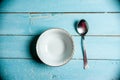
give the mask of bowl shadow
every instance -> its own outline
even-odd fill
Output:
[[[37,57],[36,46],[37,40],[39,37],[39,35],[36,35],[36,37],[35,35],[30,43],[30,52],[33,59],[38,62],[41,62],[38,56]]]

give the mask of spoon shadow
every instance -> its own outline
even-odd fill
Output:
[[[77,28],[79,21],[75,21],[74,23],[74,27],[75,31],[79,34]]]
[[[83,40],[82,35],[81,38],[81,46],[82,54],[84,57],[84,51]],[[83,59],[84,61],[84,58]]]
[[[77,29],[79,21],[75,21],[74,23],[74,27],[75,31],[79,34]],[[82,37],[81,35],[81,44],[82,54],[84,57],[84,50]]]

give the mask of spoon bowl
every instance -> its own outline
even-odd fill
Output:
[[[82,35],[80,36],[85,36],[88,31],[88,22],[87,24],[86,20],[82,19],[78,24],[77,26],[77,30],[78,34]]]

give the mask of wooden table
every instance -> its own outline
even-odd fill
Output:
[[[0,76],[1,80],[120,80],[120,1],[118,0],[93,0],[95,1],[89,0],[27,0],[0,0],[0,56]],[[36,55],[35,48],[35,44],[38,37],[42,32],[51,28],[61,28],[67,30],[72,36],[74,41],[75,49],[74,55],[71,61],[65,65],[64,66],[56,67],[51,67],[46,65],[39,61]],[[78,35],[75,30],[75,26],[77,21],[82,20],[80,19],[85,19],[89,24],[89,32],[87,33],[85,42],[86,46],[89,66],[89,69],[85,70],[83,68],[83,64],[81,46],[80,39],[81,41],[81,36]]]

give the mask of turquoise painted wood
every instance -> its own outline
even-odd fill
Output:
[[[37,53],[32,50],[35,50],[36,46],[35,47],[36,39],[39,37],[37,36],[0,36],[0,58],[33,58],[33,55]],[[120,59],[120,37],[88,37],[87,35],[85,42],[87,51],[88,59]],[[75,47],[73,59],[78,59],[76,60],[82,59],[81,42],[81,37],[77,36],[72,36],[73,38]]]
[[[68,31],[72,35],[78,35],[75,30],[76,22],[82,19],[86,19],[86,20],[89,24],[89,33],[88,31],[87,35],[119,35],[120,33],[120,26],[119,28],[120,22],[120,14],[99,14],[101,13],[95,14],[79,14],[81,13],[75,14],[74,13],[68,14],[56,14],[53,13],[49,14],[0,14],[0,21],[1,25],[0,34],[13,34],[30,35],[37,35],[46,30],[50,28],[62,28]]]
[[[61,1],[53,0],[33,0],[35,1],[31,0],[27,1],[21,0],[3,0],[1,7],[3,7],[0,10],[2,12],[119,12],[120,10],[120,5],[119,7],[120,1],[118,0],[97,0],[93,1],[89,0],[59,0]]]
[[[102,60],[104,61],[90,60],[89,63],[89,69],[85,70],[82,69],[83,65],[82,61],[80,60],[72,60],[67,64],[63,66],[59,67],[51,67],[47,66],[42,63],[38,63],[35,61],[31,59],[0,59],[0,68],[1,76],[3,76],[3,80],[27,80],[25,79],[34,80],[66,80],[97,80],[95,79],[100,80],[119,80],[120,78],[120,71],[119,69],[120,65],[120,61],[110,61]]]
[[[0,0],[0,80],[120,80],[120,24],[120,0],[93,0],[95,1],[87,0],[59,0],[61,1],[55,0],[31,0],[27,1],[23,0]],[[35,43],[39,35],[46,30],[52,28],[61,28],[66,30],[71,34],[74,41],[75,49],[75,51],[72,59],[70,62],[63,66],[57,67],[51,67],[44,64],[38,60],[38,58],[35,53],[36,53],[35,48]],[[81,49],[81,42],[80,44],[81,37],[77,34],[75,30],[76,22],[80,20],[81,19],[85,19],[89,24],[89,31],[85,39],[85,44],[86,46],[89,65],[89,69],[85,70],[83,69],[83,65]]]

